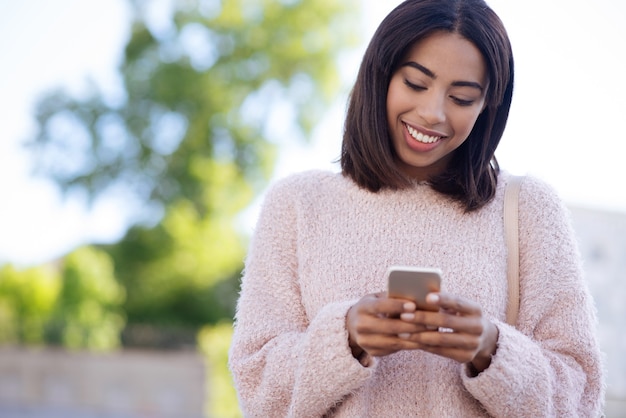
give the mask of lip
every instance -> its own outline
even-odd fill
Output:
[[[402,125],[405,141],[408,147],[412,150],[416,152],[424,153],[432,150],[438,147],[447,137],[446,135],[439,132],[434,131],[426,129],[422,127],[402,121]],[[439,137],[440,139],[432,143],[425,143],[417,141],[408,131],[407,126],[409,126],[425,135]]]
[[[405,121],[401,121],[403,125],[407,125],[404,127],[406,131],[406,126],[409,126],[425,135],[438,137],[442,138],[440,140],[444,139],[448,136],[444,133],[427,129],[422,126],[411,123]]]

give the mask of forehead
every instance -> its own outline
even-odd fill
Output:
[[[459,80],[475,81],[484,84],[488,83],[485,59],[479,49],[469,40],[456,33],[442,32],[435,32],[411,45],[405,56],[401,65],[410,62],[415,62],[427,68],[438,77]]]

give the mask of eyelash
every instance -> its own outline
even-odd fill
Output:
[[[460,106],[470,106],[475,102],[472,100],[465,100],[454,97],[452,97],[453,101],[457,103]]]
[[[411,89],[417,91],[421,91],[426,90],[426,88],[421,86],[416,85],[405,79],[404,81],[405,85],[409,87]]]
[[[453,96],[451,96],[451,98],[457,105],[465,107],[470,106],[475,102],[472,100],[465,100],[457,98]],[[426,88],[418,85],[416,85],[405,79],[404,82],[406,86],[415,91],[422,91],[426,90]]]

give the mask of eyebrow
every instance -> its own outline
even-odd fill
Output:
[[[410,61],[403,64],[402,63],[402,67],[406,66],[414,68],[421,72],[431,79],[436,79],[437,75],[429,69],[418,63],[413,61]],[[472,87],[477,89],[482,92],[484,89],[479,83],[471,81],[454,81],[451,86],[462,87]]]

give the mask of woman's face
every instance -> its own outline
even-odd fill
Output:
[[[457,34],[444,32],[436,32],[412,45],[401,65],[392,76],[389,86],[387,98],[387,117],[394,148],[396,152],[400,169],[409,176],[417,180],[427,180],[432,176],[444,171],[455,150],[466,140],[485,104],[485,97],[488,86],[487,68],[482,55],[473,43]]]

